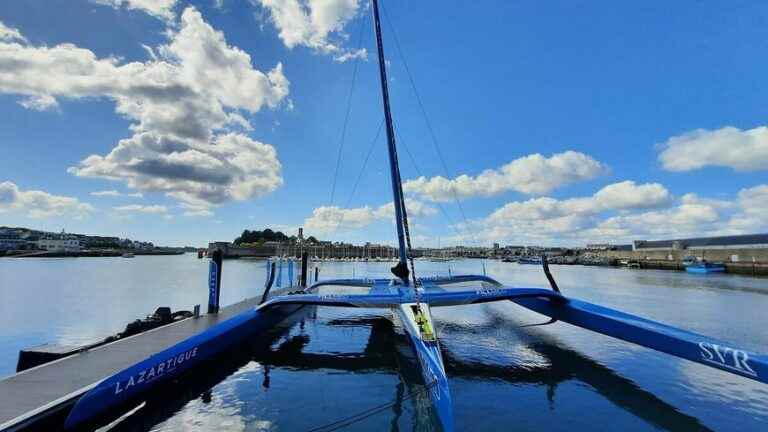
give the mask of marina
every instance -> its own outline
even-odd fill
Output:
[[[51,417],[51,411],[65,411],[61,427],[68,430],[85,429],[104,422],[114,412],[132,401],[145,400],[158,384],[178,376],[198,363],[214,357],[250,335],[266,333],[304,307],[387,309],[406,334],[416,361],[410,373],[421,376],[419,394],[427,404],[433,427],[445,432],[456,431],[454,405],[433,310],[442,307],[465,307],[486,303],[511,302],[549,318],[542,326],[563,322],[768,385],[768,355],[726,342],[563,294],[549,268],[547,256],[520,258],[519,264],[540,265],[550,287],[545,288],[503,284],[487,275],[484,263],[483,274],[450,274],[446,276],[417,274],[398,158],[396,140],[390,104],[378,0],[372,0],[372,7],[385,126],[397,241],[397,261],[387,277],[378,278],[368,275],[361,278],[318,279],[319,267],[312,274],[308,252],[303,252],[299,269],[294,260],[267,261],[265,289],[259,301],[248,300],[220,311],[220,299],[224,250],[210,250],[208,312],[204,318],[191,317],[22,371],[0,382],[0,394],[13,395],[13,400],[1,401],[7,407],[0,428],[14,430],[37,427]],[[344,425],[354,424],[374,414],[374,410],[343,417],[338,423]],[[714,269],[702,261],[687,268]],[[31,389],[33,384],[48,390],[41,395]],[[121,355],[123,347],[137,356]],[[270,292],[275,283],[280,290]],[[55,381],[64,376],[63,384]],[[135,342],[141,349],[130,347]]]
[[[78,181],[65,182],[40,170],[49,192],[36,189],[38,180],[11,170],[15,182],[0,180],[0,215],[11,217],[0,228],[0,432],[164,432],[180,430],[489,432],[503,430],[758,431],[768,423],[768,334],[764,329],[768,295],[767,184],[755,184],[768,161],[756,150],[768,136],[763,126],[690,129],[711,113],[692,109],[677,116],[659,116],[661,103],[627,112],[601,101],[630,100],[632,87],[612,80],[615,75],[647,92],[660,86],[640,83],[649,71],[609,69],[575,47],[600,53],[615,42],[605,36],[578,44],[580,31],[559,34],[567,19],[548,29],[525,18],[526,7],[436,8],[409,3],[392,21],[388,12],[404,6],[380,0],[253,2],[207,6],[173,0],[163,4],[134,1],[74,6],[84,24],[96,14],[106,29],[149,14],[158,40],[121,42],[125,56],[111,53],[117,37],[95,51],[77,45],[101,33],[83,25],[76,44],[28,32],[27,11],[6,5],[0,24],[0,59],[11,65],[2,92],[19,98],[8,114],[73,109],[97,99],[113,106],[121,121],[97,133],[119,139],[111,152],[97,145],[90,124],[67,119],[85,140],[65,171]],[[612,111],[647,124],[622,127],[616,136],[592,123]],[[712,175],[691,182],[686,176],[703,169],[728,169],[749,180],[717,186]],[[656,142],[654,164],[628,166],[642,154],[632,135]],[[642,175],[643,167],[684,174],[663,177],[675,190]],[[271,38],[255,38],[241,17],[254,16],[262,33],[277,30]],[[495,20],[506,22],[485,42],[472,36],[491,29]],[[331,185],[328,201],[318,194],[317,173]],[[562,44],[576,57],[549,64]],[[575,100],[566,117],[550,108],[560,101]],[[633,44],[627,36],[613,49],[624,55]],[[9,156],[28,166],[17,142]],[[662,13],[649,28],[665,35]],[[471,90],[498,101],[478,104]],[[546,72],[570,69],[575,67],[559,81]],[[45,150],[41,166],[59,167]],[[70,197],[50,186],[53,180],[69,189]],[[438,72],[455,70],[456,81],[445,80]],[[525,142],[533,142],[536,153],[521,152]],[[588,14],[581,27],[601,22]],[[634,23],[606,14],[606,22]],[[406,60],[400,37],[414,56]],[[351,77],[336,72],[347,62]],[[72,148],[64,129],[56,135]],[[338,154],[327,151],[338,137]],[[421,74],[418,86],[410,66]]]
[[[595,335],[562,323],[541,327],[519,327],[542,322],[542,318],[511,305],[480,305],[467,308],[439,308],[433,313],[451,383],[457,427],[491,432],[498,423],[535,422],[542,427],[557,429],[559,424],[587,422],[578,412],[591,407],[615,418],[626,430],[755,429],[764,422],[768,393],[758,383],[743,379],[722,381],[722,373],[643,349],[639,351],[618,340],[600,337],[600,346],[594,346]],[[317,308],[317,318],[306,322],[305,328],[294,327],[271,342],[254,342],[257,348],[239,348],[237,365],[215,359],[215,369],[223,368],[212,383],[201,375],[179,384],[126,421],[141,430],[166,430],[190,424],[211,425],[226,418],[235,423],[265,421],[282,430],[304,430],[339,419],[333,407],[344,406],[357,412],[399,398],[397,388],[402,379],[406,389],[418,391],[416,378],[399,375],[410,349],[399,328],[386,325],[387,317],[373,310]],[[157,296],[164,297],[173,309],[190,309],[193,304],[206,302],[208,263],[188,254],[183,256],[116,258],[106,261],[0,260],[0,272],[11,282],[29,286],[33,295],[49,297],[56,308],[47,312],[52,318],[42,322],[34,310],[25,319],[11,311],[23,309],[23,296],[8,297],[0,335],[4,343],[0,355],[0,374],[7,376],[14,370],[19,349],[46,342],[80,343],[86,335],[106,336],[157,305]],[[561,288],[581,298],[651,316],[657,320],[726,339],[755,350],[768,343],[763,334],[749,332],[749,323],[759,319],[768,302],[764,279],[732,275],[714,275],[705,279],[684,273],[652,270],[633,272],[611,267],[557,266],[551,269]],[[225,261],[222,304],[231,304],[260,293],[266,276],[264,261]],[[411,424],[429,417],[429,409],[411,400],[403,400],[401,416],[392,411],[382,412],[350,430],[376,429],[395,421],[402,430],[425,430]],[[485,266],[500,279],[534,287],[548,284],[540,268],[490,261]],[[353,272],[386,276],[388,263],[332,262],[321,265],[327,278],[352,277]],[[536,407],[525,412],[497,411],[494,420],[471,420],[470,412],[487,406],[480,394],[502,402]],[[448,263],[422,263],[424,271],[447,276],[449,263],[456,272],[478,272],[477,260],[461,260]],[[78,265],[80,275],[102,290],[86,287],[88,296],[83,304],[73,295],[79,285],[67,268]],[[161,267],[168,273],[154,282],[144,281],[139,268],[153,272]],[[135,294],[119,308],[109,300],[126,289]],[[49,278],[62,279],[61,290],[39,283]],[[103,284],[110,274],[124,273],[119,283]],[[559,382],[551,403],[546,396],[551,382]],[[684,304],[684,316],[677,307],[659,306],[660,297],[670,304]],[[406,353],[404,360],[388,357],[395,347]],[[213,405],[199,402],[207,390],[213,392]],[[343,394],[352,387],[361,396],[351,401]],[[265,369],[269,369],[270,388],[264,389]],[[301,340],[303,348],[296,351],[291,342]],[[103,311],[83,316],[79,309]],[[9,332],[13,328],[36,339]],[[299,398],[300,405],[285,402]]]

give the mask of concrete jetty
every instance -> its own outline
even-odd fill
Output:
[[[195,318],[190,318],[133,336],[23,371],[0,380],[0,431],[39,430],[36,426],[50,417],[58,415],[64,416],[79,398],[103,380],[112,375],[176,344],[202,332],[211,327],[257,305],[261,299],[251,298],[221,309],[218,314],[208,314]]]

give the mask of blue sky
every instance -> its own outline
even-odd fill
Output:
[[[351,192],[382,118],[369,3],[363,0],[157,0],[32,0],[0,3],[0,224],[120,236],[174,245],[233,239],[242,229],[270,227],[292,231],[301,226],[320,239],[390,242],[394,240],[384,138],[379,136],[353,196]],[[491,243],[581,245],[585,243],[768,231],[768,86],[764,85],[768,72],[768,5],[764,2],[646,2],[636,5],[607,2],[440,2],[382,1],[391,25],[384,23],[384,38],[401,164],[416,245]],[[355,66],[357,71],[334,202],[330,201],[334,170]],[[395,43],[393,26],[448,170],[441,163]]]

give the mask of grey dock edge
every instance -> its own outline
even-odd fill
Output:
[[[0,431],[7,432],[23,429],[74,404],[80,397],[105,379],[116,373],[236,315],[245,310],[258,304],[259,298],[250,298],[224,308],[217,314],[209,314],[196,318],[190,318],[142,333],[20,372],[0,380]]]

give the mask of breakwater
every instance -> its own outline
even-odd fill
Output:
[[[729,263],[724,263],[727,273],[760,276],[768,276],[768,263],[761,263],[743,262]],[[639,265],[641,269],[652,269],[673,270],[677,270],[681,271],[685,270],[682,262],[676,261],[654,260],[638,260],[633,262],[635,262]]]
[[[706,249],[667,250],[608,251],[595,252],[595,255],[610,261],[616,265],[621,261],[629,261],[638,263],[640,268],[672,270],[684,270],[683,259],[688,256],[713,262],[723,262],[727,273],[761,276],[768,276],[768,248],[708,248]]]

